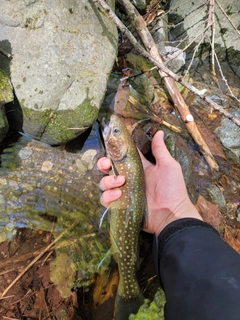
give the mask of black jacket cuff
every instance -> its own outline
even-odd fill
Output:
[[[184,219],[179,219],[172,222],[165,227],[161,232],[159,236],[155,235],[154,233],[153,254],[156,270],[158,277],[159,281],[162,287],[160,276],[160,272],[159,267],[162,254],[164,247],[169,240],[174,236],[188,229],[193,228],[204,228],[211,229],[211,230],[219,235],[217,231],[209,224],[201,220],[193,218],[182,218]]]

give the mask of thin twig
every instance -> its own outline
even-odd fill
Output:
[[[1,53],[7,57],[8,58],[12,58],[12,55],[4,50],[0,48],[0,53]]]
[[[149,31],[143,18],[129,0],[122,0],[129,18],[131,19],[131,22],[135,27],[146,49],[145,51],[142,47],[137,46],[138,50],[146,56],[146,52],[148,53],[148,57],[150,61],[154,61],[159,68],[158,72],[163,80],[174,103],[180,114],[180,115],[188,130],[191,134],[196,143],[198,144],[209,166],[213,170],[218,170],[218,165],[215,160],[209,148],[198,129],[193,117],[190,112],[190,111],[178,89],[174,80],[173,77],[169,77],[170,73],[168,68],[166,68],[162,62],[162,58],[154,41]],[[98,0],[98,2],[109,16],[115,23],[119,23],[120,21],[115,14],[105,2],[104,0]],[[124,25],[124,31],[126,35],[131,34],[130,36],[136,46],[137,41],[128,30]],[[166,69],[169,73],[164,73]],[[175,75],[172,71],[171,74]],[[120,25],[122,26],[122,22]]]
[[[235,30],[239,37],[240,37],[240,32],[237,28],[233,23],[225,11],[219,3],[218,0],[215,0],[216,3],[224,15],[232,26],[234,30]]]
[[[79,223],[79,220],[76,220],[70,227],[63,232],[52,242],[31,262],[14,280],[3,292],[1,295],[0,300],[5,296],[7,292],[11,289],[18,280],[32,267],[36,261],[40,259],[53,245],[58,241],[68,232],[73,228]]]
[[[218,68],[221,75],[221,77],[225,84],[227,88],[230,93],[231,97],[238,101],[239,102],[240,102],[240,98],[239,100],[234,94],[228,83],[228,82],[223,73],[219,60],[215,51],[214,50],[215,59],[217,63]],[[212,45],[210,41],[209,41],[211,45]]]
[[[211,24],[212,34],[212,38],[210,42],[212,49],[212,58],[211,56],[212,64],[212,72],[214,76],[216,76],[215,65],[215,46],[214,48],[215,42],[215,23],[214,12],[214,8],[215,0],[209,0],[209,27]]]
[[[202,90],[199,90],[191,84],[183,79],[183,77],[178,75],[174,73],[169,69],[162,63],[158,61],[150,54],[140,45],[132,34],[111,9],[103,0],[95,0],[92,2],[98,2],[101,6],[108,16],[117,26],[128,38],[134,47],[137,52],[148,59],[160,70],[165,73],[165,76],[170,76],[176,81],[182,84],[186,88],[198,96],[205,101],[214,109],[218,111],[233,122],[240,127],[240,121],[231,114],[225,110],[219,105],[206,96]]]

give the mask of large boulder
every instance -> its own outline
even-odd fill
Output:
[[[10,69],[11,81],[16,95],[15,104],[10,109],[16,108],[11,113],[10,126],[37,139],[53,145],[68,141],[85,131],[93,122],[96,118],[105,93],[107,81],[115,59],[117,50],[117,30],[113,23],[90,1],[86,0],[76,1],[71,0],[66,2],[59,0],[46,1],[38,0],[11,1],[0,0],[0,47],[13,54]],[[0,62],[0,68],[8,69]],[[110,4],[114,5],[114,0],[109,0]],[[68,128],[80,128],[74,130]]]
[[[7,119],[4,106],[7,103],[11,102],[13,99],[13,93],[11,84],[7,75],[4,73],[0,71],[0,143],[7,134],[9,128]]]
[[[195,44],[201,42],[205,31],[206,35],[202,43],[207,43],[210,48],[209,41],[212,37],[212,30],[210,27],[206,33],[206,28],[209,21],[208,19],[209,15],[209,3],[204,0],[193,1],[179,0],[171,0],[170,7],[170,12],[169,19],[170,23],[174,25],[170,32],[170,39],[177,42],[182,39],[184,40],[184,45],[194,42]],[[226,59],[233,64],[239,65],[240,53],[239,28],[239,19],[240,3],[238,0],[234,0],[230,2],[227,0],[218,0],[219,6],[215,1],[214,9],[215,33],[215,37],[214,41],[215,45],[215,50],[220,60]],[[236,31],[229,21],[229,18],[238,31]],[[220,7],[224,10],[227,16],[223,13]]]

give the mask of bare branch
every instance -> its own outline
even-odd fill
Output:
[[[0,53],[1,53],[7,57],[8,58],[12,58],[12,55],[4,50],[0,48]]]
[[[215,1],[222,12],[232,26],[234,30],[235,30],[239,37],[240,37],[240,32],[237,28],[233,23],[227,14],[219,3],[218,0],[215,0]]]
[[[193,138],[199,146],[205,158],[211,169],[216,170],[219,168],[210,150],[198,129],[196,124],[183,98],[179,92],[176,85],[175,80],[182,83],[184,80],[179,81],[181,77],[177,76],[162,63],[162,58],[150,33],[147,28],[144,20],[142,17],[131,3],[130,1],[126,0],[122,0],[122,3],[124,3],[125,9],[132,22],[135,26],[136,30],[139,34],[144,45],[146,50],[140,45],[138,43],[129,30],[122,24],[120,20],[111,9],[105,2],[104,0],[96,0],[119,28],[121,31],[125,33],[138,52],[149,59],[153,64],[159,68],[158,71],[166,86],[169,92],[176,107],[177,107],[182,119]]]

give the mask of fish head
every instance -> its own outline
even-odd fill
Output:
[[[124,124],[117,115],[113,114],[110,119],[109,123],[105,125],[103,132],[103,136],[105,143],[107,154],[113,161],[122,161],[127,154],[130,136]]]

